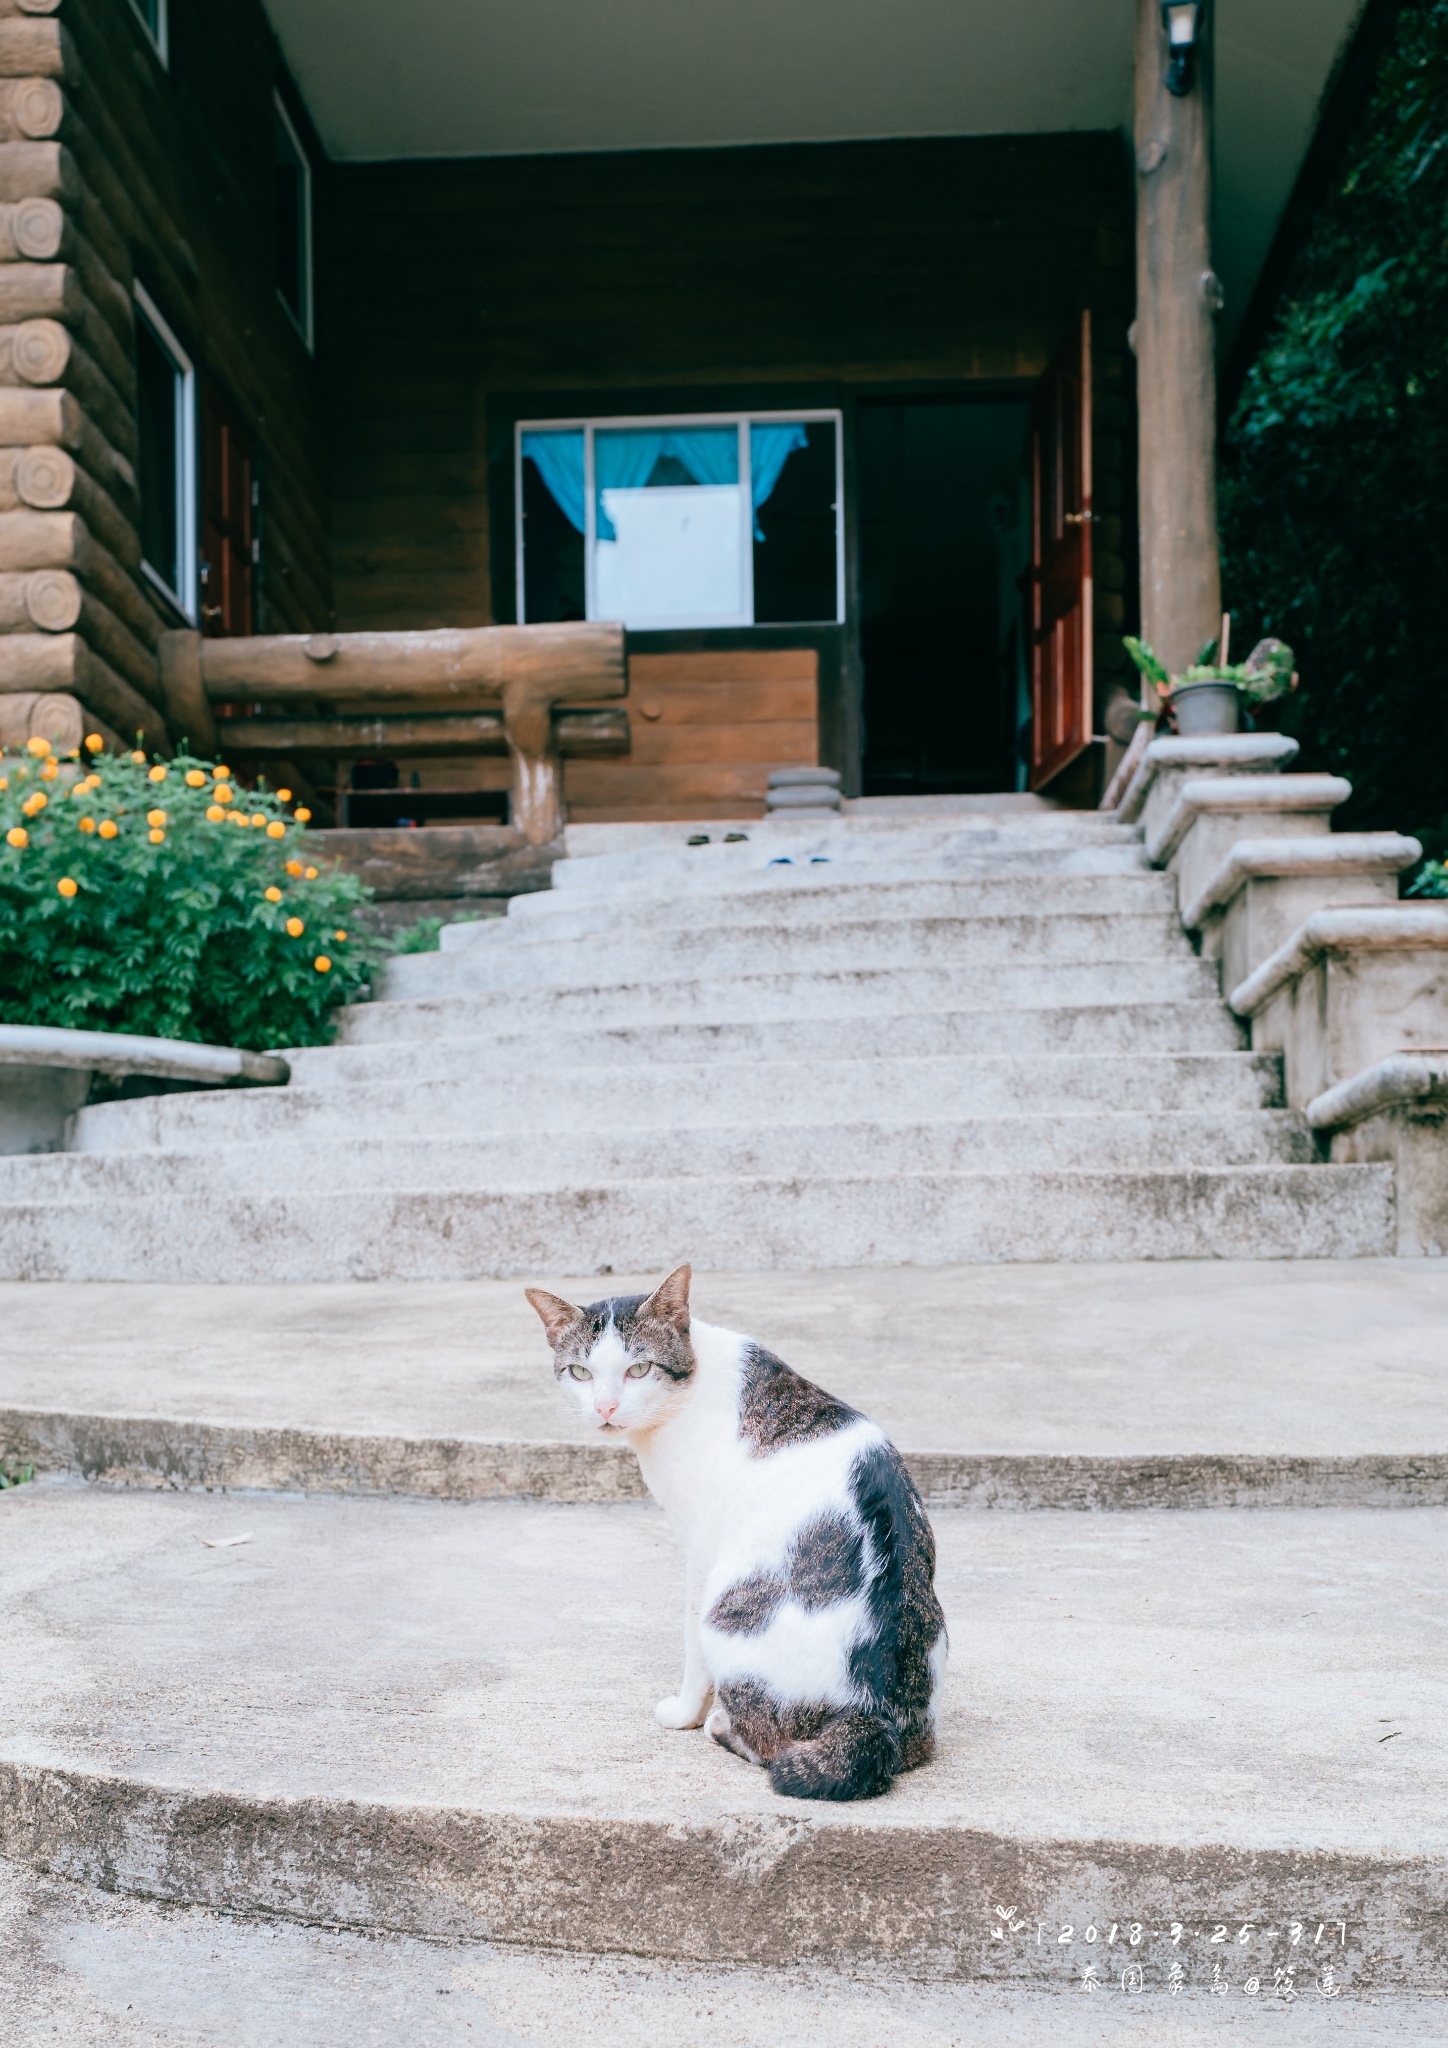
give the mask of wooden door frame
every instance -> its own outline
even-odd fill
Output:
[[[1085,307],[1078,313],[1073,330],[1038,384],[1031,438],[1032,529],[1031,612],[1032,753],[1028,787],[1039,792],[1091,746],[1094,697],[1094,602],[1092,548],[1092,316]],[[1074,377],[1076,475],[1068,477],[1061,466],[1066,442],[1058,421],[1050,436],[1057,474],[1050,489],[1043,474],[1042,411],[1059,405],[1061,389]],[[1076,590],[1075,604],[1052,608],[1064,582]],[[1043,532],[1044,506],[1050,506],[1057,531]]]

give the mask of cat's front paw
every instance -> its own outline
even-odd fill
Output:
[[[661,1726],[676,1730],[697,1727],[703,1720],[708,1703],[707,1699],[697,1705],[676,1694],[659,1701],[655,1710],[656,1718]]]

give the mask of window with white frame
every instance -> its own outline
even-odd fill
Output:
[[[186,617],[196,620],[196,491],[195,377],[193,364],[148,293],[136,285],[136,350],[142,555],[144,572]]]
[[[309,350],[313,347],[312,171],[295,126],[279,94],[274,96],[275,237],[278,292]]]
[[[571,619],[617,620],[634,629],[832,622],[844,617],[840,415],[833,411],[521,421],[515,435],[518,619],[533,623]]]
[[[141,21],[162,63],[168,62],[168,0],[131,0],[132,8]]]

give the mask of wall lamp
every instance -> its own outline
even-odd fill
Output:
[[[1185,97],[1191,90],[1194,81],[1195,57],[1205,9],[1205,0],[1161,0],[1161,12],[1168,43],[1169,59],[1165,83],[1169,93],[1176,97]]]

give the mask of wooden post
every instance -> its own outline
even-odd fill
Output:
[[[1137,0],[1135,119],[1137,215],[1137,291],[1134,348],[1137,361],[1142,634],[1172,673],[1186,666],[1220,626],[1221,604],[1215,473],[1216,430],[1214,315],[1220,304],[1220,287],[1211,266],[1211,63],[1205,51],[1190,91],[1180,99],[1166,92],[1167,48],[1159,0]]]
[[[552,707],[555,689],[545,678],[511,677],[503,689],[504,720],[513,766],[513,781],[510,805],[510,823],[532,845],[546,845],[561,833],[563,821],[561,770],[553,732]]]

